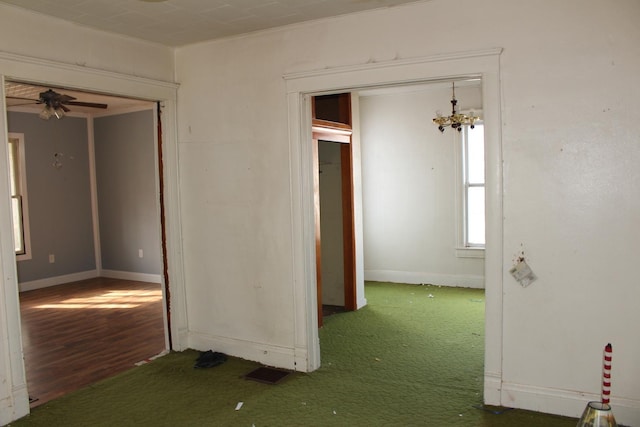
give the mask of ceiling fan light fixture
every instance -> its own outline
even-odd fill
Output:
[[[39,114],[39,117],[44,120],[49,120],[52,115],[53,115],[54,111],[50,106],[46,105],[45,106]]]
[[[52,116],[58,118],[56,119],[61,119],[65,117],[66,113],[62,107],[58,106],[54,107],[54,105],[46,104],[43,109],[39,114],[39,117],[44,120],[49,120]]]
[[[54,109],[54,113],[53,113],[57,119],[61,119],[65,116],[65,112],[62,108],[58,107],[59,108]]]

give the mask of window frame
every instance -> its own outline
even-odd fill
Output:
[[[483,178],[483,183],[469,183],[468,178],[468,129],[466,125],[460,132],[455,132],[455,137],[456,175],[456,208],[455,210],[457,219],[456,222],[457,233],[456,242],[456,256],[460,258],[484,258],[484,253],[486,242],[483,244],[477,244],[469,243],[468,238],[468,188],[484,188],[486,194],[486,178]],[[476,129],[480,126],[484,132],[484,123],[482,119],[475,123]],[[478,115],[478,110],[474,112]]]
[[[20,209],[21,227],[23,250],[22,252],[15,251],[16,261],[22,261],[31,259],[32,255],[30,237],[29,212],[27,186],[25,144],[24,133],[15,133],[9,132],[7,144],[17,144],[16,159],[17,165],[10,164],[11,168],[17,176],[10,176],[11,185],[12,213],[12,224],[15,216],[13,201],[15,199],[19,200]],[[14,195],[14,180],[17,181],[17,191]],[[9,152],[13,150],[9,146]],[[9,160],[11,163],[11,156]]]

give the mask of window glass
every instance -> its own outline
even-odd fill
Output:
[[[11,195],[11,202],[15,251],[18,260],[29,259],[30,255],[28,246],[29,232],[26,196],[26,178],[24,175],[24,140],[22,134],[9,134],[9,160]]]
[[[467,129],[466,133],[467,135],[467,156],[469,160],[468,163],[468,179],[469,183],[484,183],[484,135],[483,137],[484,129],[482,125],[476,125],[474,129]]]
[[[467,231],[467,242],[468,246],[483,246],[485,242],[485,192],[484,187],[470,187],[468,188]]]
[[[485,195],[484,182],[485,178],[484,145],[484,126],[481,124],[476,124],[474,130],[468,127],[464,127],[462,143],[463,147],[464,195],[463,193],[464,203],[464,247],[484,247],[485,241]]]

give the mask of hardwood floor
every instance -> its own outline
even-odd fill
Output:
[[[160,284],[101,278],[88,280],[20,293],[23,346],[28,390],[33,407],[131,368],[138,362],[149,358],[165,350],[162,292]]]

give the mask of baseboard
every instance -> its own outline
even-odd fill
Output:
[[[366,306],[367,304],[367,299],[363,297],[357,299],[357,308],[358,310]]]
[[[475,275],[460,275],[438,274],[422,272],[394,271],[395,270],[365,270],[365,280],[398,283],[421,284],[431,284],[447,286],[477,288],[484,289],[484,277]]]
[[[19,291],[22,292],[59,285],[61,284],[74,282],[98,277],[98,273],[97,270],[90,270],[88,271],[75,273],[47,278],[26,282],[19,283]]]
[[[306,348],[296,347],[294,351],[294,366],[296,371],[305,372],[309,372],[309,367],[308,352]]]
[[[0,399],[0,425],[3,426],[7,425],[11,422],[21,418],[29,414],[29,399],[26,387],[26,385],[21,385],[21,386],[13,388],[12,395],[3,399]]]
[[[499,373],[489,372],[485,372],[484,379],[484,391],[483,396],[485,404],[490,405],[499,406],[501,403],[501,398],[502,384],[501,377]]]
[[[172,350],[179,351],[183,351],[189,348],[189,331],[185,328],[181,328],[176,331],[172,331]]]
[[[161,275],[157,274],[150,274],[133,272],[110,270],[106,270],[102,269],[100,273],[101,277],[111,278],[123,280],[139,281],[143,282],[156,283],[161,283]]]
[[[589,401],[600,401],[600,395],[596,394],[571,391],[509,383],[502,383],[502,405],[504,406],[579,418]],[[640,400],[636,400],[621,398],[611,395],[611,404],[617,423],[622,425],[633,426],[640,425]]]
[[[221,352],[231,356],[258,362],[264,365],[293,370],[306,371],[297,363],[293,348],[280,347],[267,344],[211,335],[192,331],[189,335],[189,348],[201,351],[211,350]]]
[[[19,283],[19,291],[21,292],[54,286],[62,284],[85,280],[100,277],[114,278],[114,279],[138,281],[153,283],[161,283],[161,275],[111,270],[102,270],[99,272],[96,270],[90,270],[88,271],[75,273],[47,278],[26,282]]]

